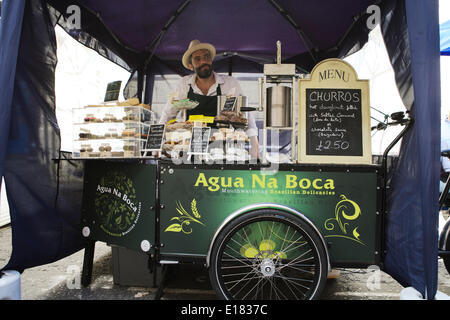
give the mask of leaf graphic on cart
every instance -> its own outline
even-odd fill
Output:
[[[192,233],[192,228],[186,229],[186,227],[190,225],[192,221],[193,222],[206,226],[199,220],[198,220],[201,216],[197,208],[197,203],[194,198],[191,203],[191,207],[192,215],[187,212],[180,202],[177,203],[176,211],[181,215],[179,216],[171,217],[170,221],[175,220],[179,221],[179,223],[175,223],[167,227],[164,232],[183,232],[184,234],[188,234]]]
[[[166,228],[164,232],[178,232],[182,231],[182,227],[181,224],[176,223],[174,224],[173,224]]]
[[[193,214],[196,218],[200,218],[201,217],[197,209],[196,205],[196,201],[194,198],[191,203],[191,209]]]
[[[357,232],[358,227],[356,227],[353,231],[353,235],[356,239],[360,240],[359,239],[360,234]]]

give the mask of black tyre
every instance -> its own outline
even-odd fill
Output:
[[[307,223],[297,216],[279,211],[269,210],[258,210],[241,216],[231,221],[219,234],[215,240],[211,253],[209,272],[211,283],[220,298],[232,300],[305,300],[319,298],[326,282],[328,269],[327,254],[321,239],[315,230]]]
[[[446,251],[450,251],[450,218],[446,223],[444,227],[440,236],[440,239],[439,248],[445,249]],[[443,258],[444,264],[448,273],[450,274],[450,256],[446,255],[447,256],[443,256]]]

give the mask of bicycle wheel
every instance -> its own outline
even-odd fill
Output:
[[[320,238],[311,226],[301,219],[289,214],[280,211],[266,210],[260,210],[251,213],[245,214],[232,221],[221,231],[212,247],[209,272],[211,283],[220,298],[234,300],[304,300],[319,298],[326,282],[328,268],[326,251]]]
[[[444,227],[440,236],[440,242],[439,247],[441,248],[445,248],[445,250],[450,251],[450,234],[449,236],[450,230],[450,218],[446,223]],[[450,256],[443,256],[443,258],[444,264],[448,273],[450,274]]]

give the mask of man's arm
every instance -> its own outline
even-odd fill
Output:
[[[246,132],[247,136],[249,137],[250,143],[250,157],[255,158],[259,159],[259,151],[258,132],[258,128],[257,128],[255,119],[252,113],[248,111],[247,116],[248,114],[248,128]]]
[[[259,152],[259,144],[258,137],[256,136],[252,136],[248,139],[250,139],[250,155],[252,159],[260,159]]]
[[[165,124],[170,120],[174,119],[177,115],[179,111],[172,106],[172,98],[169,98],[167,102],[162,111],[161,118],[160,116],[159,123],[161,124]],[[178,82],[176,86],[176,91],[179,99],[184,99],[187,94],[187,92],[184,78],[181,78]]]
[[[178,110],[172,107],[172,103],[170,99],[166,104],[162,111],[161,118],[160,116],[159,123],[161,124],[165,124],[170,120],[176,117]]]

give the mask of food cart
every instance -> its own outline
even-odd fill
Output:
[[[309,239],[305,245],[315,248],[313,285],[307,296],[314,297],[319,293],[326,266],[377,263],[404,286],[413,286],[428,299],[433,299],[437,288],[437,250],[436,241],[438,178],[438,136],[435,132],[439,116],[439,63],[437,59],[437,1],[405,0],[321,1],[293,1],[283,0],[214,2],[198,0],[149,2],[140,0],[121,2],[82,0],[76,2],[57,0],[34,1],[6,0],[3,4],[0,30],[2,46],[0,83],[5,90],[0,90],[1,114],[0,168],[7,187],[13,231],[13,253],[6,267],[20,271],[63,258],[84,247],[83,238],[87,240],[85,274],[89,276],[94,240],[116,243],[148,253],[154,264],[198,258],[209,266],[220,296],[239,295],[224,284],[220,263],[226,251],[222,248],[233,236],[233,231],[247,230],[240,219],[245,215],[254,215],[246,205],[264,205],[255,209],[266,220],[253,226],[276,224],[288,239],[264,234],[243,244],[233,258],[260,261],[258,271],[268,280],[284,262],[302,255],[298,250],[290,258],[285,251],[293,225]],[[267,164],[237,164],[229,165],[185,164],[174,167],[172,162],[147,158],[75,160],[59,149],[60,134],[55,111],[54,77],[57,60],[54,28],[57,23],[77,40],[133,73],[127,90],[145,102],[150,102],[155,74],[183,73],[179,56],[189,40],[196,38],[216,43],[222,51],[216,66],[222,72],[261,72],[261,65],[273,56],[273,45],[279,38],[287,49],[283,61],[296,64],[296,72],[308,73],[318,62],[330,57],[344,57],[362,47],[371,28],[380,25],[402,100],[415,122],[403,141],[398,165],[391,171],[390,192],[386,192],[386,165],[362,163],[309,163],[310,152],[306,149],[299,152],[292,163],[280,164],[278,172],[271,174],[263,170]],[[118,163],[131,170],[123,177],[131,187],[136,178],[141,184],[139,169],[155,184],[147,183],[134,190],[146,198],[137,202],[128,189],[122,190],[120,199],[114,188],[95,180],[107,165],[113,167]],[[112,196],[123,202],[123,210],[131,208],[130,217],[108,217],[121,228],[111,229],[91,211],[94,197],[89,190],[105,197]],[[228,199],[239,200],[242,190],[260,192],[245,198],[251,203],[238,205],[234,202],[211,209],[207,203],[217,203],[216,183],[222,189],[232,190]],[[179,185],[187,195],[178,196],[178,204],[168,200],[167,192],[173,192],[177,174],[189,179]],[[96,145],[100,156],[115,152],[137,152],[139,143],[114,151],[112,145]],[[293,192],[310,192],[305,203],[281,201],[277,192],[284,192],[291,198]],[[353,181],[351,176],[368,178],[371,187],[367,197],[361,196],[358,189],[367,187],[364,183]],[[291,130],[292,124],[283,119],[268,118],[265,130],[277,123],[283,123],[283,130]],[[184,256],[173,244],[180,245],[190,243]],[[84,204],[83,223],[79,224],[83,190]],[[338,203],[348,205],[341,219]],[[312,212],[309,201],[314,201],[321,210]],[[346,180],[354,188],[338,190]],[[198,29],[199,16],[208,17]],[[101,134],[90,131],[82,138]],[[354,250],[342,250],[344,242]],[[86,143],[84,152],[95,147]],[[134,130],[125,134],[147,134]],[[347,145],[335,142],[341,149]],[[275,193],[263,197],[265,191]],[[268,96],[280,91],[273,89]],[[230,7],[237,9],[230,15]],[[146,223],[154,227],[146,230]]]
[[[299,80],[298,94],[301,107],[285,103],[300,118],[299,125],[288,125],[308,148],[297,148],[299,160],[279,163],[249,159],[242,161],[230,161],[226,158],[192,157],[165,159],[144,157],[102,158],[95,151],[86,161],[83,199],[82,234],[89,243],[85,262],[84,283],[88,285],[95,240],[148,254],[151,270],[156,270],[157,266],[188,263],[203,264],[208,268],[211,282],[219,297],[227,299],[319,299],[331,267],[364,267],[380,264],[383,260],[383,215],[386,205],[386,159],[378,164],[373,164],[366,138],[370,131],[366,82],[359,80],[356,73],[349,64],[337,59],[328,59],[317,65],[308,79]],[[323,79],[322,75],[327,69],[347,76],[341,78]],[[396,124],[405,125],[402,136],[412,122],[402,117]],[[193,127],[189,151],[193,148],[196,127]],[[264,104],[263,113],[270,114],[271,103]],[[386,151],[384,158],[398,140],[400,135]],[[326,140],[318,139],[324,136],[324,132],[335,133],[326,135]],[[213,144],[208,133],[206,138],[209,145]],[[327,144],[336,146],[333,150],[326,149]],[[328,99],[334,92],[337,99]],[[296,123],[295,117],[287,123]]]

